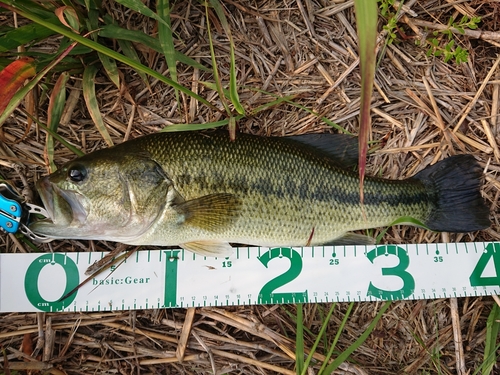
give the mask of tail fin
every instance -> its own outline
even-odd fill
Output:
[[[424,183],[427,187],[434,207],[425,223],[428,228],[435,231],[454,232],[469,232],[484,229],[490,226],[489,209],[485,204],[480,193],[482,170],[472,155],[456,155],[439,162],[417,173],[414,177]]]

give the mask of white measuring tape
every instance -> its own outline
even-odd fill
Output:
[[[366,301],[408,299],[427,299],[500,294],[500,243],[453,243],[442,244],[316,247],[298,248],[235,248],[234,254],[227,258],[207,258],[180,250],[162,250],[138,251],[113,270],[102,272],[63,301],[58,301],[86,278],[84,270],[107,254],[94,252],[27,254],[0,254],[0,312],[71,311],[100,311],[178,307],[188,307],[321,302]]]

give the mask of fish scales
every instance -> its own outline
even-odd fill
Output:
[[[245,243],[250,240],[255,244],[270,245],[289,242],[298,245],[322,243],[332,240],[348,231],[387,225],[410,212],[417,220],[424,221],[430,210],[428,197],[424,185],[417,181],[390,181],[367,177],[364,188],[365,206],[361,208],[359,196],[359,179],[356,173],[343,170],[325,156],[279,138],[262,138],[239,135],[235,142],[229,142],[225,133],[202,135],[196,133],[166,133],[142,139],[144,148],[159,162],[171,178],[176,189],[187,200],[215,193],[230,193],[243,197],[241,212],[236,221],[220,233],[231,241]],[[313,238],[310,242],[310,234],[314,230]],[[211,236],[205,232],[200,237]],[[195,233],[187,233],[187,238]]]

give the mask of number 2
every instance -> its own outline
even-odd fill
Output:
[[[303,292],[274,293],[274,290],[283,286],[295,279],[299,275],[302,270],[302,259],[299,253],[289,248],[274,248],[269,250],[258,258],[261,263],[267,268],[270,260],[277,258],[286,258],[290,260],[290,268],[285,272],[266,283],[259,292],[259,303],[273,303],[278,301],[286,303],[298,303],[307,302],[308,300],[307,290]]]

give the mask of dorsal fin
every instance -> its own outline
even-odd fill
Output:
[[[357,164],[358,160],[358,139],[357,137],[345,134],[331,134],[327,133],[325,134],[307,134],[295,136],[290,136],[285,138],[311,147],[324,153],[337,162],[341,166],[345,168],[351,167]]]

